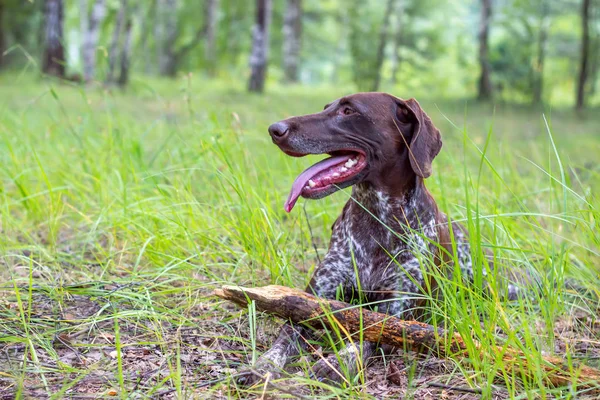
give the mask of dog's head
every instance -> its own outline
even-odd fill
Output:
[[[433,160],[440,150],[442,143],[439,131],[414,99],[403,100],[385,93],[360,93],[340,98],[329,104],[319,113],[289,118],[271,125],[268,129],[273,141],[288,155],[298,157],[310,154],[328,154],[332,156],[306,169],[295,181],[285,207],[286,211],[290,212],[299,196],[312,199],[322,198],[340,189],[362,182],[382,183],[396,178],[390,174],[397,174],[400,168],[404,177],[416,175],[424,179],[431,175]]]

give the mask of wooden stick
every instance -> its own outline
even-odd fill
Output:
[[[281,286],[272,285],[263,287],[247,288],[236,286],[226,286],[214,292],[216,296],[233,302],[241,306],[246,306],[250,301],[254,301],[258,310],[273,314],[298,324],[302,324],[318,328],[337,328],[342,327],[353,335],[361,333],[364,340],[407,348],[420,353],[432,352],[439,357],[469,358],[468,346],[464,339],[458,334],[420,322],[403,320],[338,301],[321,299],[302,291]],[[581,364],[572,367],[562,358],[550,356],[541,356],[543,360],[540,365],[545,382],[555,386],[565,386],[577,383],[577,388],[587,388],[600,393],[600,370]],[[487,359],[492,363],[500,355],[507,372],[516,376],[527,376],[535,380],[536,372],[529,368],[526,354],[519,350],[500,346],[485,347],[474,340],[469,340],[481,359]]]

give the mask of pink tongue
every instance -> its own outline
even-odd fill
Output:
[[[289,213],[293,208],[304,187],[306,186],[309,180],[319,173],[331,167],[342,163],[346,161],[352,156],[348,155],[344,156],[338,156],[325,159],[313,165],[300,174],[293,183],[291,191],[283,208]]]

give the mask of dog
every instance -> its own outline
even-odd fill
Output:
[[[274,144],[289,156],[300,157],[310,154],[327,154],[331,156],[305,170],[294,182],[284,208],[289,213],[300,196],[309,199],[319,199],[352,185],[352,196],[333,225],[328,252],[314,272],[306,291],[322,298],[335,299],[342,293],[344,301],[351,301],[359,292],[361,301],[377,305],[377,311],[405,319],[415,318],[427,288],[436,286],[424,272],[431,268],[454,270],[446,267],[456,260],[465,279],[473,281],[475,276],[467,234],[462,226],[448,221],[423,183],[432,174],[432,162],[442,148],[441,134],[415,99],[403,100],[386,93],[370,92],[346,96],[327,104],[321,113],[289,118],[271,125],[268,130]],[[275,375],[282,370],[289,358],[298,354],[310,332],[307,328],[285,324],[271,348],[258,359],[253,374],[243,374],[237,379],[241,385],[251,385],[269,372]],[[358,373],[359,357],[365,361],[375,353],[377,344],[365,341],[360,350],[357,343],[350,343],[336,356],[332,355],[317,362],[312,371],[316,379],[338,382],[342,379],[340,361],[351,374]],[[484,267],[479,273],[485,279],[486,272]]]

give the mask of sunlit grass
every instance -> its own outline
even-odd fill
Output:
[[[153,397],[158,395],[244,397],[228,377],[241,365],[249,365],[268,346],[280,322],[254,311],[239,310],[211,297],[212,290],[227,282],[249,286],[274,283],[303,289],[317,260],[313,243],[322,258],[327,248],[330,228],[351,191],[305,204],[307,220],[300,204],[292,214],[284,214],[283,204],[292,180],[312,159],[289,159],[271,144],[265,127],[288,115],[315,112],[332,99],[351,90],[273,86],[265,96],[247,95],[239,83],[209,82],[190,76],[174,81],[136,80],[128,92],[85,89],[29,76],[0,77],[0,245],[1,257],[0,344],[9,356],[0,359],[0,389],[16,394],[67,396],[86,387],[97,393]],[[427,184],[443,211],[469,228],[475,259],[486,269],[481,250],[492,249],[499,271],[487,271],[492,277],[506,270],[526,271],[536,281],[528,296],[514,303],[503,302],[504,289],[499,279],[488,279],[491,289],[488,295],[455,276],[450,279],[435,270],[443,299],[427,304],[427,321],[478,341],[487,349],[504,344],[524,350],[529,368],[538,372],[534,380],[507,373],[500,354],[482,361],[472,343],[470,361],[448,362],[439,382],[458,381],[481,390],[485,399],[502,392],[512,398],[569,397],[578,390],[545,388],[541,374],[541,353],[567,354],[574,371],[589,349],[593,366],[600,340],[597,327],[600,205],[596,192],[600,184],[598,117],[592,112],[581,117],[564,110],[546,110],[547,125],[541,112],[500,106],[494,110],[488,106],[430,98],[420,102],[443,133],[444,148],[434,164],[434,174]],[[368,375],[346,376],[346,386],[337,388],[309,380],[309,364],[300,359],[294,379],[302,396],[370,397]],[[401,352],[408,383],[407,396],[419,391],[426,361]],[[313,346],[340,352],[347,334],[340,330],[326,333]],[[290,398],[272,385],[248,390],[259,395],[265,390]],[[397,89],[388,89],[401,97],[411,97]],[[273,383],[286,388],[285,377]]]

